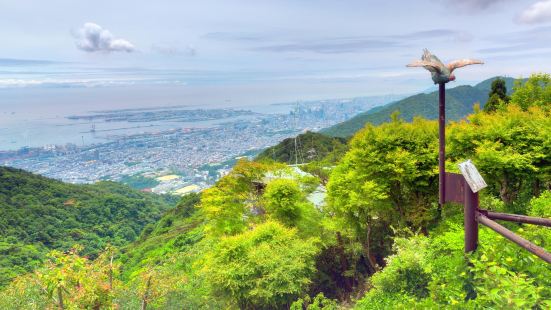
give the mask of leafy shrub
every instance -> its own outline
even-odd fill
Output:
[[[356,305],[356,309],[438,309],[443,308],[476,309],[480,308],[505,309],[548,309],[551,299],[551,269],[547,264],[488,229],[480,229],[480,246],[476,252],[468,256],[463,255],[463,231],[459,224],[447,224],[450,228],[447,232],[429,237],[417,236],[408,239],[396,238],[394,249],[397,253],[389,257],[387,266],[371,278],[371,288]],[[532,232],[519,229],[518,233],[530,236],[544,236],[544,244],[551,244],[551,233],[539,231]],[[411,276],[416,276],[415,280],[411,282]]]
[[[267,212],[276,219],[288,225],[294,225],[302,216],[301,204],[304,204],[305,199],[297,182],[285,179],[276,179],[268,183],[263,196],[265,203],[264,205]]]
[[[547,110],[551,109],[551,76],[548,74],[533,74],[529,79],[524,82],[522,80],[518,80],[515,85],[513,94],[511,97],[511,102],[519,106],[526,111],[529,107],[536,106],[541,107]]]
[[[424,260],[426,256],[427,247],[429,243],[426,237],[418,236],[410,239],[398,238],[395,239],[394,247],[395,255],[392,255],[387,258],[387,266],[380,272],[374,274],[370,280],[371,285],[378,290],[388,293],[403,293],[414,297],[421,298],[426,297],[428,293],[427,287],[430,279],[429,275],[424,268],[426,264]]]
[[[299,299],[291,305],[290,310],[335,310],[339,309],[337,301],[332,299],[326,298],[323,293],[320,293],[313,298],[313,299],[309,296]]]
[[[268,307],[281,307],[289,304],[306,289],[315,270],[314,260],[319,251],[317,239],[309,239],[305,240],[298,237],[295,229],[289,229],[276,222],[269,221],[259,225],[252,230],[230,237],[224,237],[208,256],[204,269],[205,277],[210,283],[212,288],[215,293],[226,298],[230,304],[234,302],[241,308]]]
[[[538,198],[533,198],[530,202],[530,215],[538,217],[551,218],[551,191],[544,191]]]

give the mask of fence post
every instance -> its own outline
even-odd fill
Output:
[[[443,205],[446,203],[445,193],[446,191],[445,166],[445,103],[445,83],[440,83],[439,86],[439,210],[438,208],[440,214]]]
[[[479,208],[479,200],[478,193],[474,193],[467,183],[465,180],[464,189],[464,231],[465,253],[469,253],[476,250],[478,245],[478,223],[476,218],[476,214]]]

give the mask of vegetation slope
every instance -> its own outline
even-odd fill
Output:
[[[121,184],[112,182],[102,182],[92,185],[78,185],[68,184],[12,168],[0,167],[0,285],[4,285],[16,275],[30,271],[41,265],[50,249],[67,250],[77,243],[83,246],[82,254],[94,257],[109,244],[116,246],[121,246],[135,240],[144,226],[159,219],[163,212],[172,207],[174,203],[173,198],[142,193]]]
[[[346,150],[346,139],[337,137],[332,137],[318,133],[309,131],[292,138],[285,139],[276,145],[268,148],[261,152],[256,158],[256,160],[271,160],[284,163],[291,164],[299,163],[300,164],[323,159],[328,155],[335,152],[344,153]]]

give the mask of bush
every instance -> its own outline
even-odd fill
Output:
[[[265,203],[265,208],[269,215],[273,216],[273,218],[282,222],[288,225],[295,225],[300,219],[302,217],[301,206],[305,201],[298,183],[292,180],[282,179],[277,179],[270,182],[267,186],[263,196]]]
[[[535,198],[533,198],[530,202],[530,215],[534,216],[547,218],[551,218],[551,191],[544,191],[539,197]]]
[[[313,300],[309,295],[296,301],[291,305],[290,310],[336,310],[339,308],[336,300],[330,299],[325,297],[323,293],[319,293],[319,294],[315,296]]]
[[[222,238],[219,243],[206,260],[204,272],[214,292],[219,296],[225,297],[228,303],[242,308],[275,307],[280,308],[291,303],[307,288],[315,271],[315,256],[319,253],[318,240],[314,239],[302,239],[298,237],[295,229],[289,229],[276,222],[267,221],[251,230],[235,236]]]

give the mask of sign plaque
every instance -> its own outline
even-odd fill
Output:
[[[488,186],[487,185],[483,178],[478,171],[470,159],[459,164],[459,168],[462,174],[472,191],[475,193]]]

